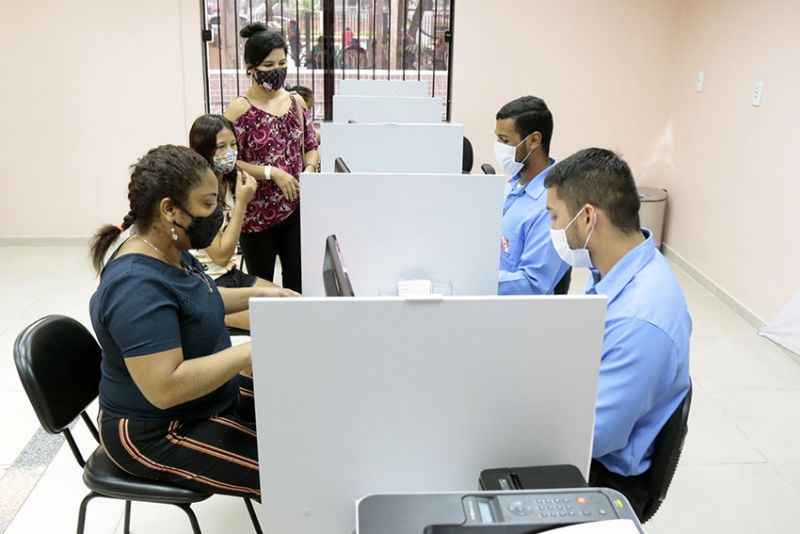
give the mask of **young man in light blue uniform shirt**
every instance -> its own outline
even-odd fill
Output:
[[[616,488],[623,492],[639,514],[646,498],[642,475],[650,468],[653,444],[660,430],[683,400],[689,389],[689,343],[691,323],[683,293],[669,265],[654,245],[651,232],[640,228],[638,194],[630,168],[615,153],[602,149],[587,149],[570,156],[555,166],[546,179],[548,210],[552,217],[552,239],[558,254],[573,266],[590,268],[593,276],[586,294],[602,294],[608,297],[597,399],[590,485]]]
[[[500,266],[498,295],[526,295],[553,294],[555,287],[567,271],[568,265],[559,258],[552,245],[549,232],[550,219],[546,210],[545,178],[555,162],[549,156],[550,143],[553,129],[553,116],[543,100],[532,96],[525,96],[512,101],[502,107],[496,116],[496,134],[495,155],[502,172],[510,177],[503,210],[503,226],[500,247]]]

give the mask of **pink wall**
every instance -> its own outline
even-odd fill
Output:
[[[678,39],[673,106],[673,166],[667,185],[671,194],[670,214],[665,240],[685,259],[765,321],[771,320],[800,288],[796,273],[800,272],[800,228],[795,220],[800,192],[800,101],[797,94],[800,87],[800,35],[797,31],[800,8],[795,0],[771,0],[760,2],[741,0],[689,0]],[[756,79],[765,83],[762,107],[753,107],[749,99]],[[694,81],[697,70],[705,71],[705,88],[701,94],[694,91]]]
[[[3,104],[3,128],[0,159],[3,163],[2,188],[6,201],[0,213],[0,237],[86,237],[102,223],[120,223],[127,210],[128,166],[150,148],[162,143],[185,143],[190,122],[203,111],[203,92],[199,34],[199,3],[195,0],[145,0],[134,2],[38,0],[37,2],[5,2],[0,20],[2,78],[0,100]]]
[[[593,0],[502,0],[491,2],[476,0],[458,0],[455,11],[453,93],[453,121],[462,122],[476,152],[476,163],[494,162],[493,153],[495,114],[502,105],[519,96],[530,94],[544,98],[554,115],[554,133],[551,155],[559,159],[588,146],[604,146],[621,151],[630,161],[642,183],[657,185],[664,181],[664,134],[668,129],[670,115],[675,36],[679,28],[680,14],[671,0],[609,0],[601,2]]]
[[[618,149],[630,162],[640,184],[669,188],[670,206],[665,242],[758,316],[768,321],[800,288],[793,274],[800,271],[794,200],[800,198],[800,148],[800,101],[795,95],[800,79],[796,0],[508,0],[458,0],[456,4],[453,99],[453,119],[463,123],[476,151],[476,164],[492,161],[494,114],[505,102],[523,94],[543,96],[556,116],[552,154],[558,159],[589,145]],[[0,102],[4,102],[1,185],[8,201],[0,212],[0,237],[88,236],[99,224],[119,221],[126,211],[127,166],[147,149],[164,142],[185,143],[189,124],[203,109],[202,66],[198,39],[199,3],[195,0],[144,0],[134,3],[88,0],[80,2],[11,2],[0,19],[2,82]],[[759,109],[750,106],[750,93],[755,80],[765,81],[764,103]],[[694,92],[696,71],[705,70],[705,91]]]
[[[742,0],[499,0],[491,3],[478,0],[458,0],[456,8],[454,66],[454,120],[465,124],[465,131],[475,147],[476,163],[494,162],[492,154],[494,115],[503,103],[527,93],[544,98],[554,113],[555,131],[551,154],[558,159],[586,146],[602,146],[618,150],[629,161],[639,184],[664,187],[670,191],[670,208],[664,239],[669,246],[764,321],[771,319],[800,288],[794,273],[800,272],[799,229],[792,219],[795,201],[800,198],[800,148],[800,100],[796,96],[800,82],[798,6],[795,0],[746,1]],[[755,80],[765,81],[764,101],[760,109],[750,105],[750,94]],[[705,91],[696,94],[694,87],[697,70],[705,70]]]

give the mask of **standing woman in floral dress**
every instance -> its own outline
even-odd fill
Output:
[[[238,167],[258,179],[258,187],[255,196],[248,206],[240,239],[244,260],[249,273],[267,280],[273,281],[276,255],[280,258],[283,276],[283,287],[301,292],[300,227],[299,199],[300,187],[299,179],[302,172],[317,172],[319,168],[319,155],[311,115],[302,99],[283,88],[287,73],[287,44],[280,34],[269,31],[263,23],[253,23],[242,29],[240,35],[246,39],[244,58],[248,74],[254,82],[249,90],[230,104],[224,114],[235,125],[239,151]]]

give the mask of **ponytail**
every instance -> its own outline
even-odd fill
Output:
[[[131,211],[123,218],[123,223],[118,226],[108,224],[104,225],[97,230],[92,239],[90,245],[90,256],[94,269],[98,274],[102,271],[104,258],[111,246],[125,230],[131,227],[135,221],[135,217]]]
[[[130,210],[120,226],[105,225],[98,229],[90,242],[90,259],[98,275],[103,270],[103,261],[108,250],[124,231],[135,224],[138,232],[146,232],[155,219],[158,206],[162,198],[170,197],[177,203],[187,203],[190,191],[199,184],[202,178],[202,173],[211,168],[208,162],[196,152],[187,147],[165,145],[151,150],[133,166],[128,191]]]

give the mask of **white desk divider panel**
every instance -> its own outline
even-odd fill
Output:
[[[504,180],[494,175],[469,175],[317,173],[302,175],[301,248],[303,294],[307,296],[324,296],[322,269],[326,237],[335,233],[356,296],[397,295],[397,281],[403,279],[429,279],[435,282],[450,282],[453,295],[497,295]]]
[[[419,97],[430,96],[431,92],[427,81],[408,80],[341,80],[338,93],[342,95],[375,96],[414,96]]]
[[[335,158],[342,157],[352,172],[446,173],[462,173],[463,125],[450,123],[428,124],[354,124],[325,122],[321,126],[321,140],[320,151],[322,172],[333,172]]]
[[[484,468],[549,464],[574,464],[588,477],[593,431],[594,411],[606,300],[603,296],[453,297],[440,300],[405,300],[398,298],[340,298],[252,299],[250,306],[264,532],[272,533],[319,534],[350,534],[355,524],[355,500],[371,493],[423,492],[477,490],[479,474]]]
[[[351,120],[360,123],[443,123],[443,107],[442,100],[437,97],[391,97],[334,95],[333,116],[333,122],[345,123]]]

